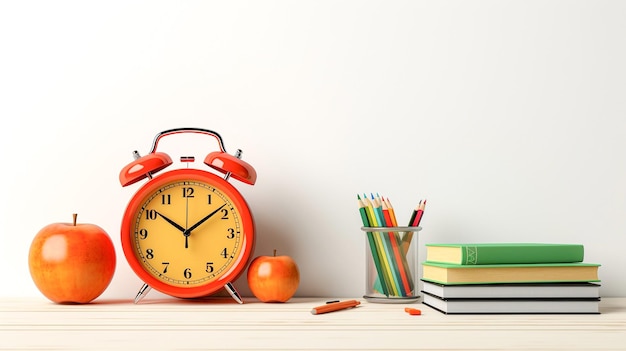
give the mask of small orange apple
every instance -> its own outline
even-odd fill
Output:
[[[299,285],[300,279],[299,271],[296,263],[290,256],[276,256],[276,249],[273,256],[260,256],[254,259],[248,268],[247,277],[249,287],[254,295],[262,302],[286,302],[294,295]]]
[[[76,224],[77,215],[75,213],[73,223],[54,223],[46,226],[37,233],[32,242],[29,253],[29,267],[31,276],[35,284],[42,294],[55,303],[76,303],[80,304],[90,302],[102,294],[112,280],[116,264],[116,258],[114,246],[108,234],[100,227],[94,224]]]

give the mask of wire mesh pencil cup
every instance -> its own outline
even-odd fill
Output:
[[[361,227],[362,231],[366,232],[366,292],[363,298],[371,302],[392,303],[408,303],[415,302],[419,299],[418,290],[418,237],[418,233],[422,228],[418,226],[405,226],[401,227]]]

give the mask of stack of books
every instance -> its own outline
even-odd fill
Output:
[[[444,313],[451,314],[536,314],[569,313],[574,314],[599,313],[600,289],[598,274],[599,264],[583,262],[584,252],[583,245],[571,244],[526,243],[476,243],[472,244],[426,244],[426,261],[422,263],[423,269],[422,277],[424,298],[423,303]]]

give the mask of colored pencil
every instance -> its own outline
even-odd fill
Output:
[[[403,296],[401,280],[400,274],[398,270],[399,265],[395,258],[393,251],[393,246],[390,237],[384,233],[380,233],[382,240],[386,255],[389,261],[390,272],[392,277],[392,287],[393,291],[396,296]],[[374,210],[379,226],[383,227],[387,226],[385,221],[384,216],[382,209],[382,205],[378,196],[376,197],[371,193],[372,202],[374,207]]]
[[[385,248],[385,244],[382,236],[380,232],[373,232],[373,234],[382,265],[385,275],[385,279],[383,280],[383,284],[386,284],[388,293],[390,294],[394,293],[393,285],[393,275],[391,270],[390,261],[387,255]],[[376,216],[372,202],[367,198],[367,195],[364,195],[363,201],[366,207],[366,212],[368,215],[370,226],[375,227],[379,227],[379,223]]]
[[[412,214],[411,218],[409,222],[409,226],[417,227],[421,221],[424,211],[426,203],[426,199],[425,201],[420,200],[419,204],[417,205]],[[402,239],[402,249],[404,254],[406,255],[409,249],[410,245],[414,232],[410,231],[405,233]]]
[[[373,232],[367,232],[367,237],[372,256],[373,261],[378,275],[374,288],[389,297],[389,293],[387,288],[387,284],[381,283],[381,280],[385,281],[385,274],[382,265],[380,261],[380,254],[378,251]],[[357,194],[359,210],[364,227],[370,227],[370,223],[368,217],[366,207],[361,198]]]
[[[348,300],[346,301],[336,302],[314,307],[311,311],[312,314],[315,315],[332,312],[341,310],[355,307],[360,305],[360,301],[356,300]]]
[[[425,199],[424,201],[420,203],[416,217],[412,226],[419,226],[420,223],[425,209],[426,201]]]
[[[411,215],[408,225],[411,226],[412,226],[417,216],[417,214],[421,206],[422,202],[422,200],[420,200],[418,205],[415,208]]]
[[[412,276],[410,267],[406,259],[406,252],[401,252],[402,263],[406,269],[410,291],[413,291],[414,285],[413,276]],[[391,220],[392,226],[397,227],[398,225],[394,209],[389,198],[383,198],[383,201],[386,202]],[[395,232],[398,241],[400,241],[400,234],[397,232]]]
[[[387,233],[391,243],[391,245],[397,266],[402,290],[401,292],[401,296],[412,296],[412,280],[410,280],[410,274],[407,274],[408,263],[407,262],[406,257],[401,251],[401,247],[400,238],[397,232],[391,231]],[[393,221],[387,203],[383,198],[381,206],[382,208],[386,226],[393,226]]]
[[[399,226],[398,225],[396,218],[395,211],[389,199],[390,198],[384,198],[382,199],[383,203],[386,203],[390,216],[391,220],[391,226],[395,227]]]

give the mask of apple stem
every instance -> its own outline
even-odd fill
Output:
[[[276,257],[277,250],[275,249],[274,248],[273,253],[274,257]]]
[[[76,226],[77,222],[77,215],[75,212],[73,215],[73,226]]]

